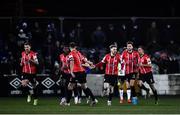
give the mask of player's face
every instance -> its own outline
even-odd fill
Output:
[[[117,49],[118,48],[115,47],[111,48],[111,52],[112,54],[116,54],[117,53]]]
[[[133,45],[131,44],[127,44],[127,49],[128,51],[132,51],[133,49]]]
[[[144,54],[144,50],[142,48],[138,48],[138,51],[140,55]]]
[[[24,45],[24,49],[27,53],[28,52],[31,50],[31,46],[29,45]]]
[[[63,50],[64,53],[67,54],[69,53],[69,48],[68,47],[64,47]]]

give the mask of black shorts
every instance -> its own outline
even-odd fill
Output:
[[[124,75],[126,76],[121,76],[119,77],[121,81],[122,82],[126,81],[130,82],[130,80],[135,80],[137,75],[137,73],[131,73],[129,74]]]
[[[116,85],[118,80],[118,76],[116,75],[105,75],[104,78],[104,82],[106,82],[113,86],[115,86]]]
[[[65,73],[61,73],[60,84],[60,86],[68,86],[69,81],[70,83],[71,74]]]
[[[62,77],[62,79],[67,79],[65,80],[69,81],[71,77],[71,74],[67,73],[61,73]]]
[[[142,80],[144,82],[148,82],[146,83],[151,84],[155,83],[152,72],[151,72],[144,74],[140,74],[139,79],[140,80]]]
[[[21,77],[22,80],[27,80],[25,79],[29,80],[30,83],[35,84],[36,82],[36,74],[29,74],[23,73],[23,75]]]
[[[75,78],[71,78],[70,81],[72,83],[86,83],[87,82],[86,79],[86,73],[84,72],[74,72],[75,76]]]

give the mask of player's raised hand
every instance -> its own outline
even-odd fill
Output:
[[[93,69],[95,68],[95,65],[93,64],[88,68]]]

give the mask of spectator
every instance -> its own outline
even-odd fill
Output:
[[[118,34],[117,30],[114,26],[113,24],[109,24],[108,27],[106,34],[107,35],[106,46],[108,46],[113,43],[118,41],[119,42],[121,43],[121,38],[118,38]]]
[[[156,22],[154,20],[151,24],[151,26],[152,27],[148,28],[147,33],[147,37],[146,42],[147,44],[145,45],[150,46],[153,44],[159,44],[159,32],[156,26]]]
[[[118,34],[118,38],[119,40],[117,41],[121,43],[119,44],[118,45],[118,46],[123,47],[124,47],[124,45],[127,41],[127,34],[128,36],[127,30],[127,26],[124,24],[122,24],[118,32],[120,32]]]
[[[102,31],[102,27],[101,26],[97,26],[96,29],[92,34],[92,42],[94,46],[94,47],[103,48],[106,40],[106,36],[104,32]]]

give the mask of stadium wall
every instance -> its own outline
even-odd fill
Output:
[[[157,89],[159,95],[179,95],[180,93],[180,74],[166,74],[160,75],[156,74],[155,76],[154,74],[155,86]],[[20,86],[20,77],[22,76],[14,75],[4,75],[0,77],[0,92],[1,90],[0,96],[21,96],[22,94]],[[48,74],[38,74],[37,77],[39,82],[37,82],[38,85],[40,90],[39,91],[40,95],[57,95],[60,93],[59,86],[60,81],[59,77],[51,76]],[[93,92],[96,96],[100,96],[102,95],[103,87],[103,74],[88,74],[87,77],[87,85],[91,88]],[[138,88],[137,87],[137,92],[141,91]],[[145,94],[144,90],[143,92],[142,90],[142,94]],[[30,89],[31,88],[31,84],[29,84]],[[144,85],[148,86],[147,84]],[[126,89],[125,86],[124,88]]]

